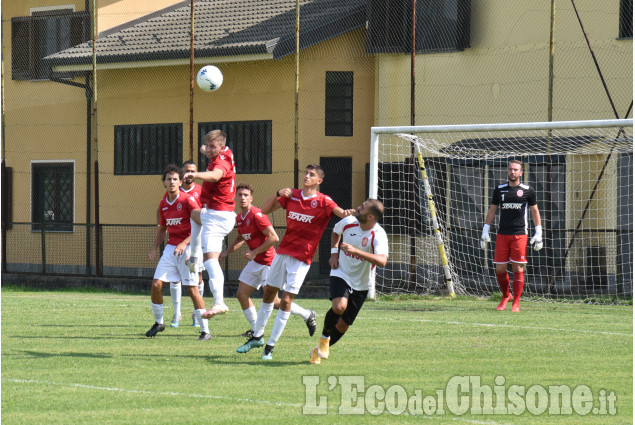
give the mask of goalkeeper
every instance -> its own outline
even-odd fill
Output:
[[[529,209],[535,229],[535,233],[530,242],[536,252],[543,247],[541,220],[534,189],[520,181],[523,174],[523,162],[516,160],[511,160],[508,165],[508,182],[500,185],[494,190],[491,205],[486,216],[481,239],[481,248],[486,249],[487,243],[491,241],[489,234],[490,226],[498,209],[501,209],[495,249],[494,262],[496,266],[496,277],[502,292],[502,299],[496,310],[505,310],[507,304],[512,298],[509,287],[510,281],[507,264],[511,263],[513,275],[513,295],[512,312],[519,312],[519,303],[524,284],[524,267],[527,262],[526,255],[528,232],[527,209]]]

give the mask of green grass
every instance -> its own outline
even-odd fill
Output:
[[[212,342],[197,342],[197,331],[187,324],[192,302],[184,298],[182,310],[185,318],[180,328],[168,328],[156,338],[148,339],[143,335],[153,322],[148,296],[82,292],[34,292],[11,289],[2,292],[2,424],[136,424],[267,423],[417,423],[450,424],[465,423],[494,424],[612,424],[633,423],[633,306],[606,306],[523,302],[521,314],[495,311],[496,301],[490,299],[398,298],[385,297],[375,302],[367,302],[354,325],[338,344],[332,347],[330,358],[315,366],[308,363],[308,354],[318,337],[309,338],[303,321],[292,316],[270,362],[260,360],[261,349],[240,355],[234,350],[245,341],[238,335],[248,328],[236,300],[228,300],[231,314],[211,320]],[[591,388],[596,402],[600,389],[617,394],[617,415],[552,415],[548,410],[537,417],[526,411],[522,415],[474,414],[454,415],[445,407],[445,414],[422,417],[405,414],[395,416],[386,411],[376,417],[367,410],[363,416],[337,414],[342,402],[342,384],[351,375],[364,380],[365,389],[399,385],[410,395],[435,396],[437,391],[444,391],[453,376],[479,376],[481,383],[494,387],[497,375],[506,380],[499,388],[565,385],[572,389],[583,384]],[[317,397],[327,397],[328,415],[303,415],[306,393],[302,378],[310,380],[319,378]],[[318,311],[318,333],[330,301],[323,299],[298,299],[299,304]],[[172,317],[171,300],[166,296],[166,322]],[[276,312],[265,330],[268,337]]]

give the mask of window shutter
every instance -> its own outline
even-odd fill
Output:
[[[11,44],[12,80],[26,80],[30,79],[29,61],[30,55],[30,46],[29,42],[30,36],[30,18],[13,18],[11,25]]]

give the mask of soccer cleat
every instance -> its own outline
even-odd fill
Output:
[[[316,330],[317,325],[316,324],[316,312],[312,310],[310,310],[310,314],[309,318],[305,320],[305,322],[309,331],[309,336],[313,336]]]
[[[179,323],[181,320],[182,316],[179,314],[178,316],[174,315],[170,323],[170,327],[175,327],[173,328],[179,327]]]
[[[165,330],[165,326],[166,325],[155,322],[151,329],[146,332],[146,336],[148,337],[152,337],[156,336],[157,333],[162,332]]]
[[[198,258],[196,257],[190,257],[185,261],[190,273],[197,273],[198,271]]]
[[[501,299],[501,301],[497,307],[497,310],[501,311],[506,309],[506,306],[508,302],[512,299],[512,295],[510,294],[506,297],[503,295]]]
[[[273,358],[272,354],[274,346],[268,345],[266,345],[262,355],[261,358],[263,360],[272,360]]]
[[[253,337],[253,329],[252,331],[251,329],[240,335],[239,336],[245,337],[251,339],[249,338]]]
[[[236,349],[237,353],[246,353],[252,349],[255,348],[260,347],[264,345],[264,340],[262,335],[260,338],[256,338],[252,336],[246,343]]]
[[[222,314],[226,314],[229,310],[227,306],[223,303],[224,304],[217,304],[215,305],[210,309],[202,313],[201,317],[205,319],[209,319],[217,315]]]
[[[310,363],[315,364],[319,364],[321,363],[321,359],[319,355],[319,351],[317,346],[312,349],[310,357]]]
[[[198,322],[194,313],[192,313],[192,326],[195,327],[200,327],[200,324]]]
[[[317,347],[317,353],[321,359],[326,359],[329,357],[330,339],[320,337],[319,343]]]
[[[520,312],[519,308],[519,304],[515,302],[515,303],[512,304],[512,310],[510,310],[514,313],[516,313]]]
[[[211,339],[211,334],[206,332],[201,332],[200,337],[199,335],[198,341],[207,341]]]

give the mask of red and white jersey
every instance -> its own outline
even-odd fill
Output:
[[[236,219],[237,227],[237,231],[245,241],[250,250],[254,250],[263,244],[267,238],[262,231],[272,225],[267,216],[261,212],[259,208],[252,206],[245,216],[239,213]],[[273,246],[266,251],[259,254],[255,257],[254,261],[260,264],[270,266],[276,253]]]
[[[223,151],[209,163],[207,171],[212,171],[215,169],[219,169],[223,171],[223,177],[217,182],[203,182],[202,187],[201,204],[207,204],[207,208],[219,211],[235,211],[235,176],[236,172],[233,154],[230,148],[226,147]]]
[[[277,253],[288,255],[310,265],[324,230],[333,214],[333,210],[339,206],[329,197],[319,192],[314,196],[305,198],[301,189],[293,189],[291,198],[281,197],[277,200],[287,211],[286,221],[287,227],[285,234],[278,248]]]
[[[187,194],[179,191],[179,195],[172,203],[168,199],[168,195],[164,196],[159,205],[159,226],[167,226],[169,236],[167,243],[173,245],[177,245],[190,236],[191,231],[190,218],[191,211],[199,207],[195,200]]]
[[[199,205],[199,209],[200,208],[202,207],[201,198],[202,186],[196,183],[192,183],[192,186],[187,190],[182,187],[180,187],[181,192],[185,193],[194,198]]]
[[[377,224],[368,230],[362,230],[358,221],[354,216],[349,216],[344,218],[335,225],[333,231],[341,236],[341,241],[353,246],[362,251],[374,254],[383,255],[388,255],[389,248],[387,235],[381,226]],[[332,269],[329,275],[343,278],[352,289],[362,291],[369,290],[370,282],[372,276],[374,272],[374,265],[354,255],[347,254],[340,250],[339,257],[339,264],[337,269]]]

